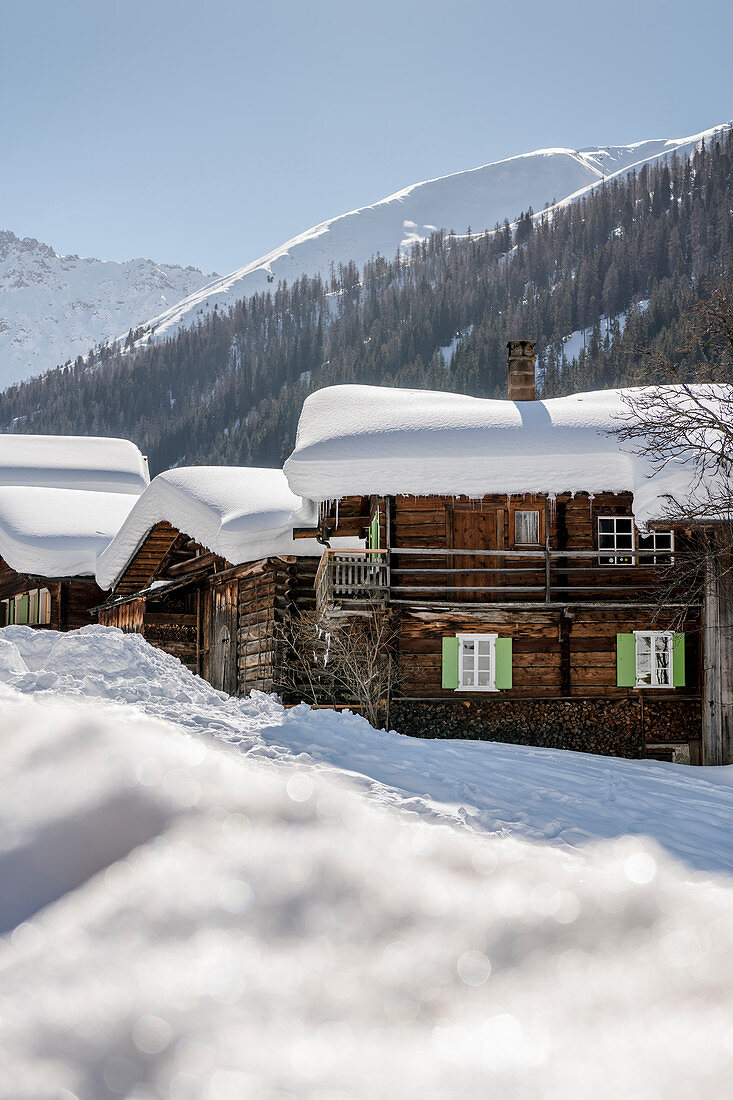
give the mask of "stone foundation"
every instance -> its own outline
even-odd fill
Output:
[[[427,738],[439,737],[484,740],[547,747],[634,758],[653,756],[698,762],[701,730],[700,700],[687,698],[645,700],[635,696],[612,699],[512,699],[428,701],[392,700],[388,725],[402,733]]]

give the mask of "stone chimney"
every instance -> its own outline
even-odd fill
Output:
[[[522,340],[511,340],[507,342],[508,356],[508,397],[510,401],[526,401],[535,400],[536,396],[535,387],[535,350],[536,341]]]

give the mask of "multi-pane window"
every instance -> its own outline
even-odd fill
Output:
[[[633,555],[629,552],[634,550],[633,518],[622,516],[598,517],[598,548],[602,553],[599,560],[599,564],[622,565],[632,565],[634,561]]]
[[[674,536],[672,531],[652,531],[645,535],[638,534],[636,546],[640,554],[636,558],[631,552],[635,549],[633,517],[621,516],[598,517],[598,547],[602,554],[599,560],[600,565],[671,564],[673,560]]]
[[[494,651],[496,634],[474,635],[458,635],[459,649],[459,683],[459,689],[470,690],[495,690],[495,668]]]
[[[635,635],[636,645],[636,687],[672,687],[672,652],[673,636],[671,632],[648,632],[636,631]]]
[[[4,626],[16,624],[45,625],[51,622],[51,598],[50,593],[46,588],[34,590],[0,601],[0,626]]]
[[[673,531],[658,531],[654,530],[646,535],[638,535],[638,551],[650,551],[646,553],[640,553],[638,560],[639,564],[671,564],[672,560],[671,552],[674,548]]]
[[[536,510],[518,510],[514,511],[514,540],[515,544],[528,546],[540,544],[540,513]]]

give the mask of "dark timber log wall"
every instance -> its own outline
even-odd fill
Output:
[[[37,628],[63,631],[75,629],[91,624],[94,620],[89,610],[98,605],[104,598],[104,592],[89,578],[54,580],[54,579],[17,573],[0,557],[0,599],[6,599],[36,589],[45,588],[49,591],[51,599],[51,621],[47,624],[37,624]]]

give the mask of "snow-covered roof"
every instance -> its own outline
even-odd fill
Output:
[[[631,414],[625,396],[635,391],[616,390],[588,392],[555,399],[519,402],[480,399],[452,393],[352,385],[325,388],[307,397],[300,419],[295,449],[284,467],[291,489],[305,498],[318,502],[356,494],[430,495],[441,494],[464,495],[583,492],[633,492],[635,518],[642,525],[663,515],[666,495],[685,498],[697,482],[693,461],[671,461],[659,472],[628,443],[621,443],[614,433]]]
[[[138,498],[136,494],[20,485],[0,485],[0,555],[15,572],[50,577],[94,575],[98,556],[117,532]]]
[[[84,490],[117,494],[140,494],[149,483],[147,463],[137,446],[129,440],[115,438],[0,434],[0,486],[40,486],[50,488]]]
[[[234,565],[273,555],[291,554],[321,556],[324,547],[313,539],[293,540],[292,527],[314,525],[316,508],[291,492],[282,470],[275,469],[226,467],[191,467],[171,470],[156,476],[142,495],[112,542],[100,558],[97,570],[98,583],[105,589],[111,588],[124,570],[148,532],[159,522],[166,521]]]

